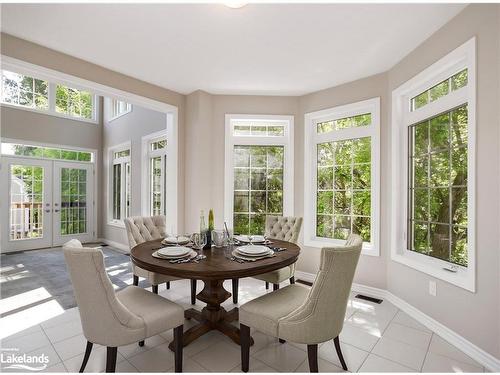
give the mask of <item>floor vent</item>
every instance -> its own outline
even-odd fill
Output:
[[[313,284],[310,282],[299,279],[297,279],[297,282],[308,286],[312,286]]]
[[[384,301],[381,299],[367,296],[360,294],[358,294],[354,297],[356,298],[368,301],[379,304],[380,304]]]

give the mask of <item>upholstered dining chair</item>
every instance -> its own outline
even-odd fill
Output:
[[[265,234],[266,238],[282,240],[294,243],[297,243],[301,228],[303,219],[300,217],[289,217],[275,216],[267,215],[265,223]],[[269,283],[273,284],[273,290],[279,289],[279,284],[289,278],[291,284],[295,283],[294,273],[295,271],[295,263],[292,265],[260,275],[254,276],[254,278],[265,281],[267,290],[269,287]]]
[[[290,285],[272,293],[266,294],[241,306],[239,312],[242,371],[248,372],[249,366],[250,334],[250,327],[269,335],[279,338],[281,342],[290,341],[307,345],[310,372],[318,372],[318,361],[317,356],[318,344],[333,339],[337,354],[343,369],[347,372],[347,366],[343,357],[340,346],[339,335],[342,329],[349,295],[355,271],[359,258],[362,246],[362,240],[359,235],[351,234],[347,240],[345,246],[330,247],[321,249],[321,259],[319,271],[311,289],[296,284]]]
[[[80,372],[84,371],[92,350],[93,344],[107,346],[106,372],[115,372],[117,353],[117,347],[138,342],[140,346],[144,346],[144,340],[167,330],[174,329],[175,367],[175,372],[182,372],[182,363],[184,310],[182,306],[135,286],[129,286],[116,293],[105,269],[102,251],[98,249],[79,247],[74,247],[74,243],[69,243],[64,245],[63,249],[80,315],[84,335],[87,340],[87,345]]]
[[[164,215],[156,215],[158,216],[142,217],[143,216],[129,217],[124,219],[130,250],[138,244],[149,241],[166,237],[166,220]],[[146,278],[149,282],[151,284],[153,293],[158,294],[158,284],[166,283],[167,289],[170,289],[170,281],[179,280],[179,278],[172,277],[152,272],[141,268],[132,263],[133,275],[133,285],[138,286],[139,278],[140,277]],[[191,279],[191,303],[194,305],[196,301],[196,280]]]

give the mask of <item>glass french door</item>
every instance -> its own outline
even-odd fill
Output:
[[[2,224],[1,247],[1,253],[57,246],[73,238],[86,242],[94,239],[93,224],[93,165],[88,163],[62,162],[30,158],[10,157],[2,157],[1,181],[7,182],[1,184],[1,219]]]

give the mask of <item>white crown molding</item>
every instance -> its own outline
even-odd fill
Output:
[[[448,342],[453,345],[483,366],[488,370],[492,372],[500,372],[500,359],[483,350],[443,324],[432,318],[423,312],[394,294],[387,290],[360,284],[353,283],[352,290],[360,293],[387,300],[401,310]],[[294,276],[298,279],[309,282],[314,282],[316,275],[300,271],[296,271]]]

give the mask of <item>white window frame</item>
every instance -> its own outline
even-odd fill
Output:
[[[476,70],[475,53],[476,39],[472,38],[396,89],[392,93],[392,195],[391,259],[412,268],[475,293],[475,234],[476,230],[475,209],[475,197],[476,111]],[[468,177],[467,181],[468,247],[468,266],[464,267],[412,251],[408,250],[406,240],[407,223],[408,159],[408,126],[450,110],[466,102],[468,107]],[[447,95],[416,110],[410,112],[410,101],[413,97],[465,68],[468,68],[468,84],[464,87],[451,92]]]
[[[304,159],[304,245],[318,248],[345,244],[345,240],[324,238],[316,236],[317,212],[317,145],[322,143],[367,137],[371,137],[371,218],[370,222],[371,236],[371,243],[363,242],[362,255],[380,256],[379,242],[380,224],[379,192],[380,188],[380,148],[379,144],[380,132],[380,99],[379,97],[305,114],[304,131],[305,146]],[[371,114],[371,124],[366,126],[354,127],[322,133],[317,133],[317,124],[326,121],[340,119],[367,113]]]
[[[162,169],[161,190],[162,193],[160,214],[167,216],[170,196],[169,191],[169,183],[167,183],[167,177],[165,174],[165,165],[168,173],[169,161],[169,145],[167,133],[167,130],[162,130],[142,137],[142,184],[141,188],[142,192],[142,197],[141,210],[144,216],[151,216],[152,212],[151,208],[152,203],[151,196],[151,158],[162,156],[161,171]],[[151,144],[160,140],[167,140],[167,144],[165,148],[157,150],[151,150]],[[166,162],[162,159],[165,158]]]
[[[126,189],[126,163],[130,163],[130,167],[131,171],[130,176],[132,180],[132,149],[131,141],[125,142],[108,148],[108,174],[107,178],[108,184],[108,224],[111,225],[123,228],[125,227],[124,220],[122,220],[126,217],[126,198],[127,194]],[[120,213],[120,219],[113,219],[113,167],[117,164],[122,164],[121,172]],[[125,150],[130,150],[129,156],[117,158],[116,160],[114,157],[114,153]],[[132,197],[132,193],[130,190],[130,197]]]
[[[3,100],[0,100],[0,105],[3,106],[18,109],[59,117],[76,121],[98,124],[99,112],[99,101],[97,95],[90,89],[83,86],[55,78],[44,73],[42,69],[30,64],[25,64],[15,60],[2,56],[0,75],[3,75],[3,71],[5,70],[20,74],[34,78],[43,80],[48,82],[48,109],[41,109],[3,102]],[[56,96],[56,85],[62,85],[74,89],[88,91],[92,93],[92,118],[90,119],[68,115],[63,113],[57,112],[55,108]],[[0,81],[1,83],[4,77],[1,77]]]
[[[124,100],[113,98],[106,97],[104,100],[105,111],[104,112],[106,117],[105,121],[109,123],[123,116],[132,112],[133,108],[132,104]],[[122,102],[126,103],[126,109],[125,111],[118,114],[115,114],[114,110],[114,106],[116,102]]]
[[[294,131],[294,117],[287,115],[260,115],[238,114],[226,114],[225,119],[225,166],[224,197],[224,219],[229,228],[233,228],[234,188],[234,163],[233,158],[234,146],[246,145],[247,146],[284,146],[283,184],[283,216],[293,216],[294,212],[294,143],[293,139]],[[268,123],[275,121],[281,123],[286,122],[283,136],[264,136],[242,135],[234,135],[233,122],[240,120],[249,120]]]

